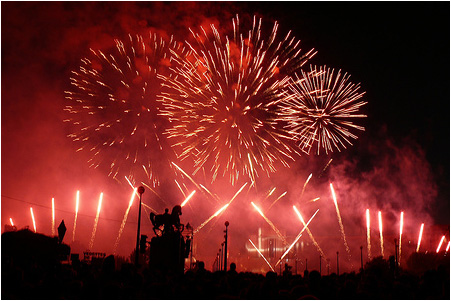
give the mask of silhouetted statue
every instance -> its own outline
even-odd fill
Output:
[[[58,242],[61,244],[65,235],[66,231],[67,230],[63,219],[62,221],[58,227]]]
[[[153,214],[155,213],[150,213],[150,219],[153,225],[154,232],[157,236],[161,236],[176,232],[182,232],[184,229],[184,225],[180,223],[180,215],[182,215],[181,209],[181,205],[175,205],[170,215],[168,212],[169,211],[166,207],[164,214],[158,215]],[[163,227],[163,229],[160,228]]]

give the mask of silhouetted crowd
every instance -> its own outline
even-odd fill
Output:
[[[169,271],[151,270],[147,267],[136,268],[132,263],[122,263],[119,268],[115,258],[111,254],[98,264],[91,264],[73,260],[72,264],[63,264],[58,260],[53,261],[32,250],[22,250],[23,254],[17,254],[18,250],[13,250],[15,255],[11,255],[7,252],[2,252],[1,299],[8,299],[192,299],[365,299],[450,299],[450,281],[449,258],[442,255],[445,259],[438,263],[435,268],[425,270],[420,273],[398,269],[394,270],[388,261],[378,257],[367,263],[363,271],[350,273],[322,275],[317,271],[305,271],[303,275],[293,275],[288,268],[280,275],[273,272],[262,274],[236,271],[236,266],[232,262],[227,272],[221,271],[212,272],[205,269],[203,262],[198,262],[195,268],[184,273],[173,273]],[[2,236],[2,249],[6,246]]]

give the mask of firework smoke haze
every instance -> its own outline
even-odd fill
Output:
[[[279,102],[279,110],[284,120],[288,120],[287,129],[290,135],[294,135],[301,150],[308,154],[315,145],[317,155],[323,150],[327,153],[344,148],[348,145],[352,145],[351,139],[358,139],[354,132],[358,130],[363,131],[364,127],[354,124],[355,119],[367,117],[359,112],[361,107],[367,103],[359,100],[366,92],[359,92],[360,86],[349,82],[350,75],[346,73],[342,75],[341,70],[334,74],[334,70],[326,67],[316,67],[310,66],[310,72],[301,71],[301,75],[290,81],[290,95]]]
[[[219,176],[228,178],[233,185],[243,176],[254,182],[259,172],[268,175],[276,170],[276,161],[287,167],[295,152],[287,143],[291,139],[275,125],[273,106],[285,96],[282,90],[288,79],[287,74],[299,68],[314,55],[313,49],[303,55],[297,40],[288,33],[285,38],[279,39],[277,21],[268,37],[262,31],[262,20],[254,17],[251,29],[246,33],[242,33],[242,20],[237,17],[233,19],[233,36],[222,35],[214,24],[208,29],[200,28],[200,34],[192,30],[193,43],[187,41],[190,51],[188,55],[173,53],[175,66],[171,69],[175,75],[164,78],[164,85],[167,89],[162,94],[165,106],[165,113],[173,125],[168,131],[169,138],[176,141],[172,144],[177,146],[179,156],[182,160],[193,156],[196,174],[203,166],[212,172],[212,182]]]

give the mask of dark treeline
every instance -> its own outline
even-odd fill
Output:
[[[415,253],[409,259],[409,265],[418,267],[410,270],[397,269],[388,261],[378,257],[367,263],[363,271],[352,273],[322,275],[317,271],[305,271],[303,275],[293,275],[288,268],[280,275],[273,272],[263,274],[235,271],[233,262],[227,272],[221,271],[211,272],[205,269],[203,263],[197,265],[195,269],[180,273],[151,269],[146,266],[137,269],[134,264],[126,263],[118,264],[117,260],[112,254],[96,264],[76,260],[66,264],[61,262],[57,249],[67,252],[66,248],[57,246],[57,240],[35,234],[27,230],[14,233],[22,242],[18,244],[10,242],[13,236],[7,233],[2,234],[2,256],[1,299],[189,299],[416,299],[450,299],[450,280],[449,257],[446,253],[433,254]],[[46,245],[45,250],[39,245]]]

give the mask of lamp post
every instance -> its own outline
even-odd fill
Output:
[[[228,236],[228,229],[229,223],[227,220],[225,223],[226,228],[224,232],[225,232],[225,234],[224,239],[225,237],[224,246],[224,271],[227,271],[227,254]]]
[[[141,186],[138,188],[139,198],[140,196],[139,205],[138,221],[137,234],[136,246],[135,255],[135,266],[138,267],[139,265],[139,248],[140,230],[141,212],[142,194],[143,194],[145,190],[143,186]]]

